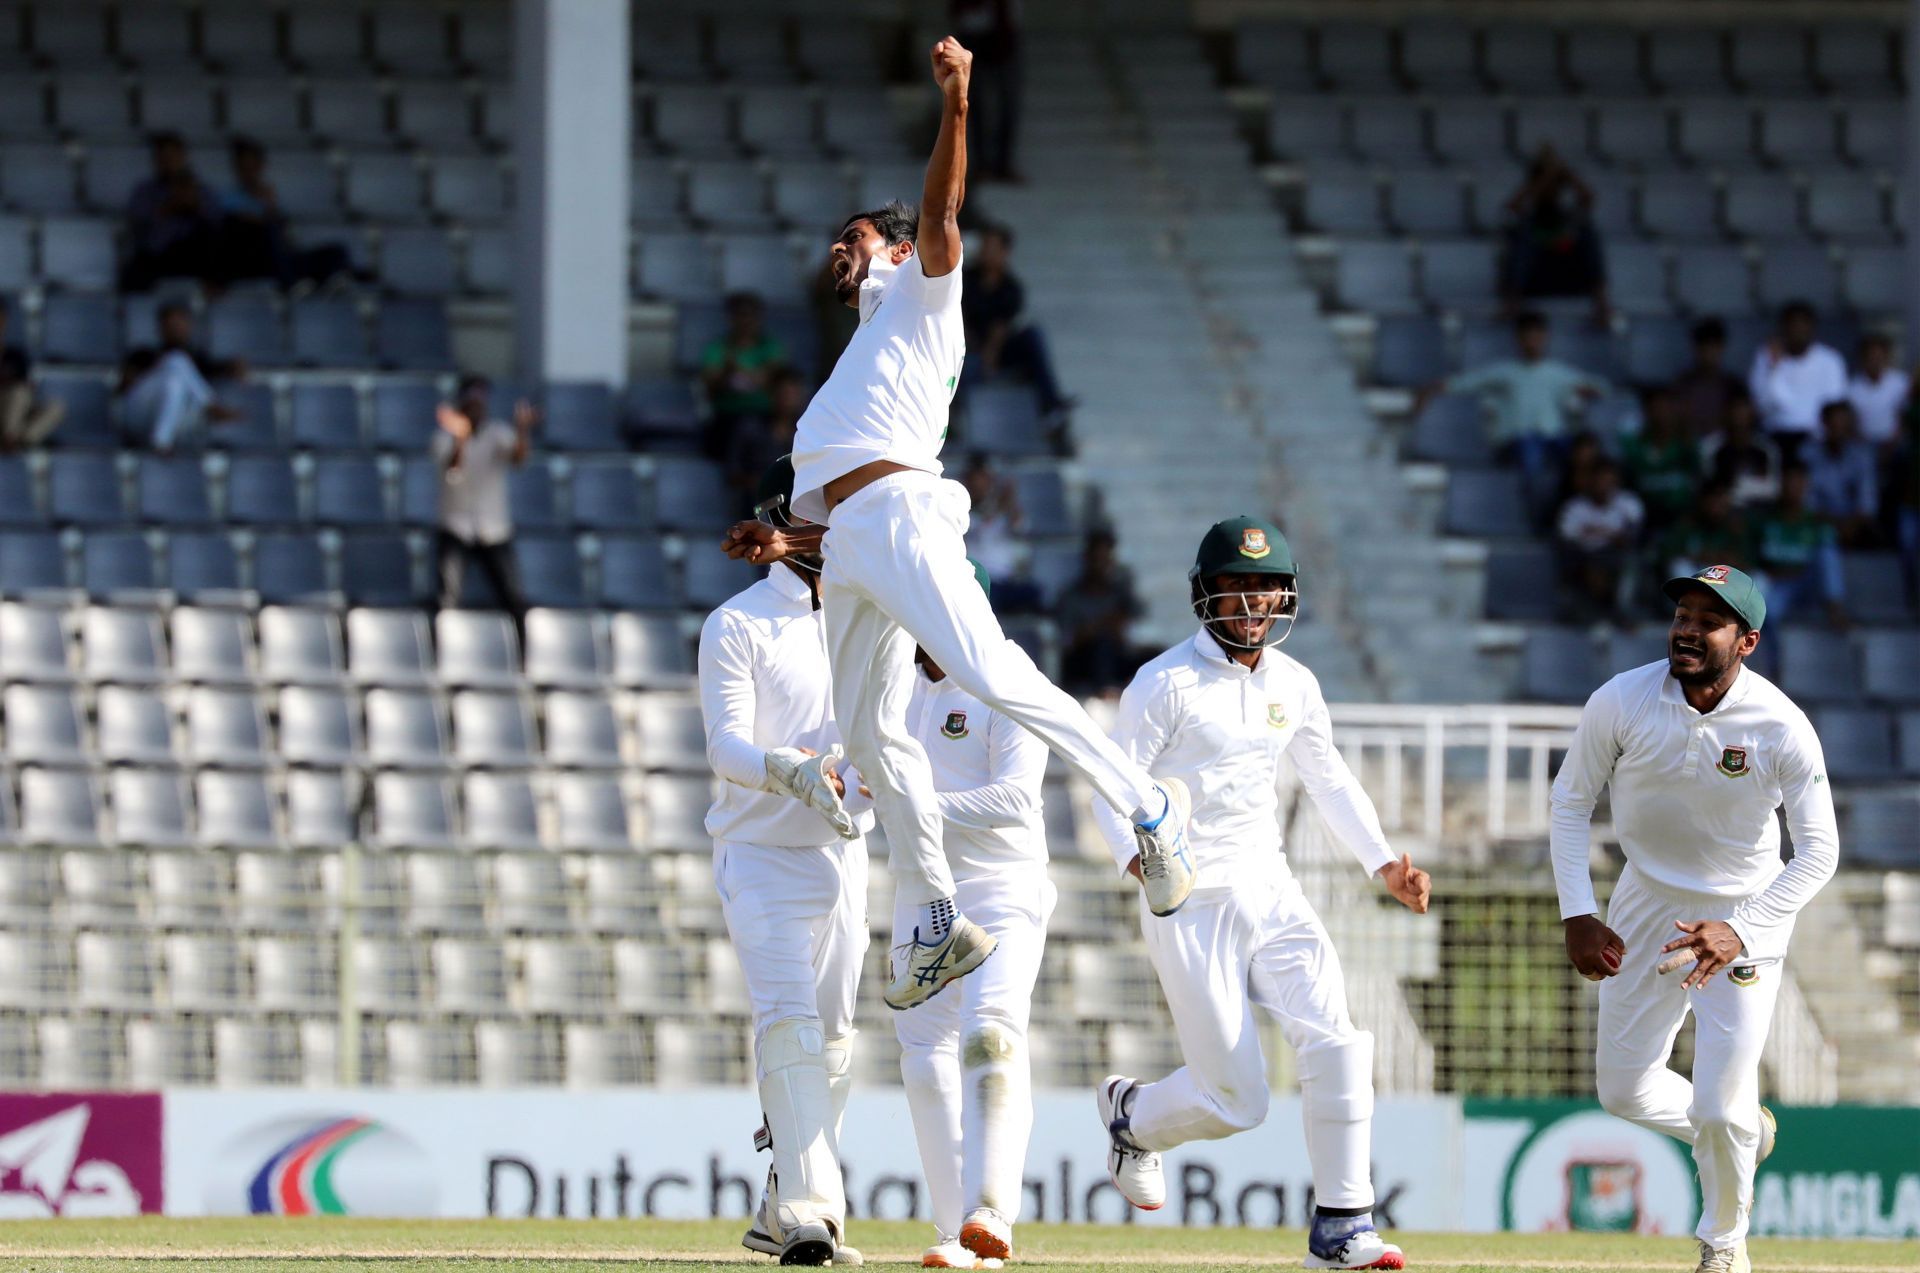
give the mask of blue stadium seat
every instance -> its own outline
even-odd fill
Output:
[[[748,291],[757,293],[770,304],[803,304],[806,299],[806,288],[792,250],[783,236],[735,233],[720,240],[720,264],[721,286],[727,292]]]
[[[1430,162],[1424,111],[1418,103],[1402,99],[1359,100],[1351,106],[1350,127],[1354,149],[1367,161],[1397,168],[1413,168]]]
[[[1842,555],[1847,610],[1856,621],[1871,624],[1907,624],[1913,621],[1913,611],[1908,599],[1898,556],[1892,553],[1876,552],[1849,552]]]
[[[790,227],[809,233],[829,233],[838,228],[852,207],[852,189],[846,173],[836,165],[827,162],[776,162],[772,175],[772,206],[777,216]]]
[[[307,297],[294,301],[289,308],[292,359],[297,365],[328,368],[346,368],[364,366],[368,358],[366,337],[357,302],[347,297]]]
[[[676,226],[683,220],[684,203],[680,173],[671,161],[651,156],[634,156],[631,161],[629,175],[629,216],[634,223],[649,228],[668,228]]]
[[[1897,773],[1894,751],[1892,722],[1886,712],[1874,708],[1828,707],[1810,713],[1823,750],[1830,776],[1837,782],[1866,782],[1891,780]]]
[[[378,150],[391,142],[387,127],[387,102],[377,82],[361,80],[339,81],[315,81],[309,86],[308,105],[312,132],[337,147]]]
[[[1631,315],[1669,313],[1672,307],[1669,297],[1666,262],[1662,250],[1648,243],[1619,243],[1610,246],[1608,252],[1609,296],[1616,307]]]
[[[510,291],[514,283],[515,255],[511,234],[505,229],[478,228],[469,233],[462,275],[463,287],[469,292],[490,295],[504,294]]]
[[[314,469],[315,521],[345,527],[367,527],[383,525],[389,521],[378,464],[372,458],[350,455],[326,455],[320,457]]]
[[[1845,291],[1848,304],[1861,313],[1889,314],[1899,312],[1906,303],[1902,270],[1905,249],[1890,246],[1855,248],[1848,253]]]
[[[13,526],[30,526],[42,524],[45,519],[39,507],[32,474],[24,458],[14,455],[0,457],[0,525]]]
[[[1886,243],[1889,233],[1881,191],[1876,180],[1864,174],[1837,172],[1823,175],[1820,180],[1810,183],[1807,192],[1807,223],[1818,236],[1843,243],[1864,245]]]
[[[1484,33],[1484,62],[1487,73],[1496,84],[1510,93],[1526,96],[1556,95],[1565,92],[1565,82],[1560,72],[1556,33],[1545,24],[1525,23],[1501,23],[1488,27]]]
[[[510,209],[505,176],[498,161],[490,157],[455,155],[437,155],[428,160],[428,185],[432,210],[439,215],[468,224],[497,222],[505,219]]]
[[[93,597],[102,598],[152,592],[158,587],[152,550],[144,532],[133,530],[110,530],[94,529],[87,534],[82,544],[82,586]]]
[[[1304,191],[1303,216],[1308,228],[1324,233],[1358,237],[1384,235],[1385,224],[1379,186],[1370,172],[1355,170],[1343,171],[1321,170],[1313,174]]]
[[[43,145],[8,145],[0,155],[0,199],[12,210],[36,214],[57,215],[70,214],[78,208],[73,168],[64,147]]]
[[[1717,238],[1720,234],[1716,208],[1716,194],[1711,180],[1704,175],[1691,173],[1670,173],[1651,176],[1642,185],[1640,195],[1640,219],[1647,231],[1658,237],[1702,241]]]
[[[965,402],[965,419],[962,436],[968,449],[1003,457],[1039,456],[1049,454],[1051,449],[1040,415],[1035,391],[1023,384],[997,382],[977,385],[969,389]]]
[[[1742,100],[1697,99],[1678,103],[1675,109],[1678,145],[1682,153],[1697,163],[1736,169],[1753,167],[1756,163],[1754,118],[1750,107]]]
[[[189,9],[170,6],[145,6],[125,5],[117,13],[117,45],[121,59],[148,68],[159,67],[174,71],[191,70],[195,61],[193,42],[193,13]]]
[[[543,396],[544,416],[541,432],[541,441],[557,450],[580,451],[604,451],[621,449],[613,391],[605,384],[589,382],[553,382],[546,385]]]
[[[784,26],[776,21],[754,22],[717,22],[712,26],[711,61],[716,68],[733,80],[756,83],[792,78],[793,69],[786,55]]]
[[[218,134],[216,104],[212,85],[199,78],[148,77],[139,84],[140,125],[149,132],[164,130],[177,132],[193,143]]]
[[[213,521],[204,470],[198,458],[166,458],[149,455],[141,463],[138,482],[139,515],[143,521],[168,526],[202,526]]]
[[[1375,22],[1334,22],[1323,26],[1318,34],[1317,63],[1321,76],[1338,91],[1352,93],[1394,92],[1400,87],[1394,67],[1392,31],[1388,26]]]
[[[713,84],[660,84],[649,92],[649,135],[664,149],[689,155],[718,156],[735,153],[736,148],[731,135],[731,101],[725,89]]]
[[[1620,376],[1618,353],[1611,329],[1597,327],[1590,322],[1574,319],[1557,323],[1551,328],[1549,348],[1552,356],[1606,380],[1618,380]]]
[[[229,72],[239,69],[263,70],[273,66],[278,55],[279,43],[275,10],[242,0],[216,0],[205,7],[202,17],[202,50],[208,61]]]
[[[1712,29],[1661,27],[1648,32],[1648,64],[1652,80],[1661,91],[1670,94],[1694,93],[1698,94],[1725,93],[1729,90],[1720,31]]]
[[[267,605],[330,604],[334,597],[328,586],[325,557],[318,539],[311,532],[277,532],[261,534],[256,538],[251,556],[252,586]]]
[[[400,474],[400,520],[408,526],[431,527],[437,526],[441,480],[439,465],[431,455],[416,454],[405,457]]]
[[[321,450],[358,450],[361,446],[358,394],[352,385],[339,383],[295,383],[290,391],[291,442],[298,447]]]
[[[1760,146],[1766,157],[1778,164],[1827,168],[1835,165],[1839,151],[1839,131],[1835,115],[1822,104],[1795,100],[1764,100],[1760,108]]]
[[[401,83],[396,92],[394,106],[396,130],[426,153],[439,153],[471,149],[476,144],[474,100],[460,82],[444,81]]]
[[[1544,622],[1556,618],[1560,572],[1556,567],[1551,548],[1544,543],[1497,545],[1490,550],[1486,564],[1485,611],[1489,619]]]
[[[269,170],[282,210],[291,220],[304,222],[333,220],[342,214],[338,173],[329,159],[324,153],[295,151],[274,156]]]
[[[416,585],[413,557],[406,536],[397,533],[360,532],[342,536],[340,552],[341,584],[350,604],[361,606],[404,607],[419,605],[425,599]]]
[[[263,382],[222,380],[214,385],[219,400],[239,413],[239,419],[218,423],[210,432],[207,440],[211,447],[230,451],[278,451],[281,446],[278,427],[276,402],[272,386]]]
[[[1316,87],[1308,29],[1297,23],[1262,23],[1242,25],[1237,31],[1234,46],[1234,63],[1239,76],[1247,81],[1269,87],[1298,90]]]
[[[1914,668],[1920,668],[1920,631],[1894,629],[1869,629],[1861,633],[1864,689],[1875,700],[1904,704],[1920,703],[1920,679],[1914,676]]]
[[[120,354],[118,317],[114,299],[106,295],[75,293],[56,293],[47,296],[42,310],[41,355],[51,362],[117,364]]]
[[[681,456],[657,457],[654,478],[654,504],[659,524],[667,529],[696,531],[722,528],[734,520],[735,497],[727,488],[721,468],[711,461]]]
[[[1450,310],[1483,312],[1493,308],[1497,301],[1499,246],[1493,242],[1469,239],[1429,242],[1422,249],[1422,294],[1436,307]]]
[[[1426,238],[1457,238],[1470,234],[1463,188],[1457,176],[1447,171],[1408,170],[1397,174],[1387,185],[1388,217],[1401,233]]]
[[[762,574],[761,569],[746,562],[731,559],[717,551],[690,553],[683,563],[683,588],[686,605],[703,609],[716,607],[756,581]]]
[[[1036,538],[1074,536],[1079,528],[1060,469],[1052,467],[1022,471],[1014,476],[1021,506],[1026,519],[1026,534]]]
[[[244,121],[248,134],[268,145],[291,143],[307,144],[301,103],[296,81],[283,75],[270,78],[244,78],[229,80],[224,89],[225,113],[227,120]],[[285,160],[294,156],[273,156],[272,176],[283,207],[290,211],[283,185]]]
[[[286,52],[293,63],[311,72],[334,73],[363,73],[367,67],[365,36],[361,13],[357,8],[322,8],[315,9],[290,8],[286,16]]]
[[[373,386],[371,403],[374,445],[382,449],[415,452],[425,450],[436,430],[435,415],[441,396],[433,384],[416,381],[380,381]]]
[[[277,306],[271,298],[255,293],[242,293],[221,298],[208,305],[206,325],[208,353],[217,360],[240,359],[255,365],[283,365],[291,361],[284,330]]]
[[[227,481],[226,516],[231,521],[242,525],[265,526],[292,524],[302,520],[297,484],[291,463],[281,455],[240,455],[230,462]]]
[[[1515,146],[1522,157],[1531,157],[1543,146],[1552,146],[1565,160],[1583,170],[1594,164],[1591,120],[1586,103],[1577,100],[1530,102],[1514,113]]]
[[[774,158],[795,158],[819,152],[816,103],[809,91],[785,85],[745,87],[737,96],[739,135],[744,143],[758,153]]]
[[[1336,270],[1336,291],[1339,302],[1344,307],[1381,313],[1403,313],[1419,309],[1414,290],[1412,257],[1406,245],[1394,242],[1347,241],[1340,244]]]
[[[1336,162],[1348,158],[1345,108],[1338,99],[1315,96],[1277,99],[1268,117],[1268,144],[1279,157],[1288,161],[1321,163]]]
[[[687,170],[687,209],[694,219],[711,229],[751,231],[764,227],[767,221],[767,189],[758,171],[749,161],[695,161]]]
[[[47,282],[74,290],[107,291],[114,287],[117,270],[112,224],[105,221],[49,218],[41,226],[41,267]]]
[[[236,595],[242,586],[238,557],[228,536],[222,530],[192,533],[173,533],[168,540],[168,587],[184,601],[213,604]]]
[[[65,407],[65,418],[52,440],[55,445],[72,447],[117,445],[119,440],[112,422],[111,407],[112,393],[107,383],[96,377],[44,372],[38,376],[40,391],[48,399],[61,401]]]
[[[456,289],[456,270],[452,243],[446,231],[435,226],[389,228],[382,236],[381,279],[388,289],[400,296],[445,297]]]
[[[699,78],[708,73],[701,30],[696,17],[669,9],[647,11],[637,14],[631,36],[631,55],[635,71],[644,79],[676,79]]]
[[[454,64],[449,41],[448,15],[438,8],[387,5],[371,8],[371,49],[374,61],[383,68],[407,78],[442,78],[448,76]],[[506,15],[476,10],[468,24],[476,27],[487,25],[482,13],[500,26],[506,25]]]
[[[1614,164],[1657,170],[1677,162],[1672,140],[1672,127],[1667,107],[1655,101],[1629,100],[1606,103],[1595,112],[1595,141],[1598,151]]]
[[[347,207],[353,213],[375,221],[389,223],[409,223],[421,220],[425,214],[420,173],[412,156],[391,154],[357,154],[349,157],[344,169],[344,185]]]
[[[1521,692],[1529,700],[1566,703],[1583,703],[1606,678],[1593,637],[1583,629],[1547,627],[1530,630],[1522,646]]]
[[[0,216],[0,292],[13,293],[25,288],[35,281],[33,270],[32,224],[26,217]]]
[[[1671,315],[1649,315],[1634,318],[1626,333],[1624,342],[1623,369],[1626,379],[1636,385],[1665,384],[1683,372],[1691,361],[1689,328],[1684,321]]]
[[[1798,703],[1828,703],[1849,704],[1860,701],[1862,688],[1859,665],[1851,639],[1846,634],[1822,629],[1787,627],[1774,638],[1777,652],[1775,670],[1779,687]]]
[[[1749,311],[1753,304],[1748,262],[1739,249],[1709,244],[1681,246],[1675,252],[1675,292],[1682,306],[1695,313],[1724,315]]]
[[[1437,320],[1427,315],[1399,315],[1382,318],[1375,331],[1374,346],[1373,379],[1377,384],[1417,388],[1443,378],[1448,370],[1445,337]]]
[[[1462,326],[1460,365],[1462,369],[1469,370],[1515,357],[1515,338],[1511,326],[1504,322],[1487,319],[1469,320]]]
[[[1841,809],[1840,847],[1842,867],[1850,870],[1873,869],[1912,870],[1920,867],[1920,845],[1916,845],[1912,829],[1920,822],[1920,798],[1901,792],[1862,791],[1854,793]]]
[[[53,85],[55,117],[62,131],[79,138],[119,140],[132,136],[135,131],[131,97],[124,82],[118,76],[74,75],[60,77]]]
[[[0,530],[0,594],[16,597],[33,592],[62,589],[68,586],[66,555],[57,533],[49,530]]]
[[[1409,452],[1414,458],[1439,462],[1458,467],[1478,469],[1491,465],[1493,458],[1486,434],[1483,405],[1473,397],[1456,394],[1444,394],[1431,400],[1415,420],[1409,442]]]
[[[898,130],[877,125],[892,121],[892,111],[885,95],[876,87],[850,86],[826,89],[820,108],[820,129],[822,139],[834,154],[867,162],[883,162],[904,159],[910,152]]]
[[[1821,312],[1830,314],[1839,308],[1841,293],[1839,271],[1825,247],[1808,244],[1785,244],[1772,247],[1760,257],[1758,292],[1762,306],[1773,310],[1792,300],[1805,300]]]
[[[1809,55],[1811,44],[1808,31],[1794,27],[1736,22],[1730,30],[1732,78],[1752,96],[1768,98],[1810,95],[1815,91]]]
[[[636,380],[629,383],[625,401],[626,418],[629,429],[651,439],[663,438],[691,440],[697,435],[700,425],[698,408],[690,383],[681,376]]]
[[[1783,241],[1804,239],[1805,232],[1800,223],[1798,193],[1790,179],[1782,173],[1738,174],[1729,177],[1724,190],[1725,220],[1728,227],[1736,236],[1754,240]]]
[[[1479,538],[1523,537],[1531,533],[1519,474],[1513,470],[1454,470],[1449,476],[1443,523],[1445,533]]]
[[[641,293],[668,300],[707,300],[713,296],[718,285],[711,247],[694,234],[662,232],[642,235],[637,252],[638,286]]]
[[[452,364],[451,335],[445,305],[439,301],[401,298],[388,300],[380,306],[375,325],[375,353],[384,365],[403,370],[442,370]]]
[[[1574,27],[1566,33],[1566,61],[1570,79],[1588,94],[1630,98],[1646,94],[1649,88],[1643,69],[1639,33],[1624,25]]]
[[[1408,78],[1420,89],[1431,94],[1449,94],[1465,97],[1477,95],[1484,87],[1479,74],[1475,32],[1464,23],[1436,18],[1423,20],[1415,18],[1402,27],[1401,66]]]
[[[523,587],[530,605],[564,609],[578,609],[587,605],[587,595],[576,544],[569,535],[519,534],[514,539]],[[617,558],[614,539],[603,544],[602,571],[608,569],[608,562]]]
[[[121,488],[116,456],[93,452],[54,454],[49,476],[49,508],[51,519],[57,523],[91,527],[105,526],[122,521]]]
[[[584,460],[574,466],[572,478],[572,508],[574,522],[581,527],[603,530],[629,531],[652,529],[653,515],[631,462],[624,460]]]
[[[34,51],[57,65],[97,68],[109,63],[108,14],[105,6],[86,4],[35,6],[32,27]]]
[[[1837,96],[1861,97],[1894,97],[1900,92],[1895,72],[1894,43],[1886,26],[1871,24],[1822,24],[1815,32],[1814,69],[1816,77],[1827,90]]]
[[[534,460],[509,473],[508,479],[510,512],[517,532],[562,530],[569,524],[561,516],[551,472],[544,463]]]

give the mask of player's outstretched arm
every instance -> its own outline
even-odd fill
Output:
[[[929,279],[947,275],[959,264],[962,254],[958,214],[964,201],[967,164],[966,143],[967,96],[973,55],[950,35],[935,44],[930,53],[934,81],[941,89],[943,100],[938,136],[925,176],[915,248],[923,275]]]
[[[757,520],[750,519],[735,523],[727,532],[722,542],[722,548],[730,558],[745,560],[758,565],[770,565],[794,553],[818,552],[825,533],[825,527],[796,530],[778,528]]]
[[[1432,887],[1430,874],[1412,865],[1410,853],[1403,853],[1399,859],[1388,863],[1375,873],[1384,884],[1391,895],[1409,909],[1418,914],[1425,914],[1429,909]]]

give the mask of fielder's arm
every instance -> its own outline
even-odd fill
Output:
[[[1110,736],[1128,757],[1148,773],[1174,733],[1179,707],[1159,676],[1144,669],[1136,674],[1122,695]],[[1138,864],[1139,856],[1134,828],[1129,816],[1111,808],[1103,799],[1093,801],[1093,811],[1120,872],[1139,878]]]
[[[1039,738],[996,710],[989,715],[989,782],[976,788],[937,793],[938,808],[945,820],[959,826],[983,830],[1024,825],[1042,806],[1042,787],[1049,749]]]
[[[1620,938],[1600,920],[1590,872],[1591,818],[1601,790],[1610,780],[1620,754],[1617,732],[1618,703],[1610,686],[1604,686],[1589,698],[1552,790],[1550,832],[1551,853],[1570,963],[1588,980],[1600,980],[1616,974],[1626,950]]]
[[[723,538],[721,547],[728,557],[748,561],[757,565],[771,565],[794,553],[819,552],[826,530],[825,526],[814,526],[804,529],[782,529],[757,520],[750,519],[733,524]]]
[[[1802,718],[1792,733],[1790,744],[1777,759],[1794,858],[1762,891],[1741,904],[1729,922],[1741,939],[1749,957],[1760,958],[1786,953],[1776,935],[1782,925],[1800,911],[1834,875],[1838,858],[1838,839],[1835,812],[1822,749],[1810,723]]]
[[[930,53],[934,82],[940,87],[943,99],[939,132],[925,176],[915,248],[922,274],[929,279],[941,277],[953,271],[961,260],[962,250],[958,216],[964,200],[967,164],[966,143],[967,96],[973,55],[950,35],[935,44]]]
[[[698,653],[698,683],[707,743],[706,752],[710,767],[720,779],[754,790],[769,790],[764,749],[753,742],[756,694],[752,674],[753,660],[750,642],[724,612],[716,611],[708,617],[701,631]]]

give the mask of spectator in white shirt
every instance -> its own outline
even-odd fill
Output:
[[[1618,463],[1604,457],[1581,473],[1577,491],[1561,509],[1558,521],[1560,547],[1574,591],[1576,607],[1580,618],[1605,621],[1619,614],[1619,598],[1626,567],[1645,522],[1644,506],[1636,494],[1622,489]]]
[[[1763,425],[1781,444],[1786,459],[1793,459],[1801,446],[1818,432],[1820,409],[1828,402],[1847,396],[1847,374],[1844,361],[1835,350],[1815,340],[1815,310],[1804,301],[1791,301],[1781,309],[1777,333],[1756,354],[1748,381]]]
[[[525,463],[538,413],[525,399],[516,404],[513,424],[488,419],[490,383],[482,377],[467,377],[461,382],[456,404],[441,404],[437,411],[438,429],[430,449],[442,475],[436,552],[440,607],[453,608],[459,606],[467,561],[472,557],[488,577],[501,607],[508,611],[523,638],[527,606],[512,542],[512,526],[507,479],[508,471]]]
[[[1911,382],[1907,373],[1891,366],[1892,348],[1888,336],[1876,333],[1864,337],[1861,347],[1859,371],[1852,377],[1847,395],[1858,417],[1861,437],[1879,449],[1887,451],[1897,439],[1901,415],[1911,394]]]

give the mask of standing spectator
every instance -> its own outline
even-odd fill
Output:
[[[741,493],[744,506],[750,510],[764,476],[775,462],[791,453],[799,417],[807,402],[805,383],[796,371],[783,367],[774,372],[769,380],[770,412],[765,418],[743,418],[730,439],[726,468],[729,484]]]
[[[1865,337],[1861,343],[1860,368],[1850,381],[1847,397],[1856,412],[1861,437],[1883,453],[1890,453],[1898,439],[1901,419],[1911,393],[1911,381],[1907,373],[1891,366],[1892,348],[1890,339],[1885,334],[1875,333]]]
[[[1021,47],[1021,0],[952,0],[950,11],[953,32],[974,55],[969,93],[968,150],[978,159],[981,175],[986,179],[1018,183],[1024,180],[1016,161],[1023,93]]]
[[[1749,525],[1733,503],[1731,487],[1723,481],[1711,480],[1701,488],[1691,513],[1671,529],[1658,545],[1656,556],[1661,568],[1674,576],[1692,573],[1711,564],[1728,564],[1744,570],[1755,566],[1755,554]]]
[[[437,544],[438,604],[443,609],[459,606],[467,559],[475,560],[489,579],[500,606],[508,611],[523,641],[527,606],[514,550],[507,474],[525,462],[539,413],[525,399],[515,404],[513,424],[488,419],[490,383],[483,378],[472,375],[461,380],[456,403],[439,405],[436,415],[439,428],[429,447],[441,474]]]
[[[12,313],[10,305],[0,297],[0,453],[10,454],[45,442],[65,417],[64,402],[39,398],[30,379],[31,365],[24,348],[5,340]]]
[[[1815,340],[1815,313],[1810,304],[1798,300],[1787,303],[1780,312],[1777,332],[1755,356],[1748,382],[1763,426],[1780,444],[1783,457],[1791,461],[1819,429],[1821,409],[1828,403],[1847,396],[1848,378],[1844,361],[1835,350]]]
[[[121,273],[122,291],[146,291],[163,277],[185,277],[216,285],[228,277],[224,266],[217,204],[211,191],[192,170],[184,140],[176,133],[160,132],[151,139],[154,174],[134,188],[127,210],[130,256]]]
[[[1843,399],[1827,403],[1820,413],[1821,437],[1818,443],[1803,450],[1802,459],[1807,469],[1806,508],[1835,527],[1843,546],[1868,548],[1876,541],[1879,500],[1878,471],[1873,447],[1858,436],[1858,424],[1852,404]]]
[[[986,453],[973,453],[962,479],[971,501],[970,522],[965,536],[969,556],[986,572],[995,593],[1001,592],[1003,583],[1012,580],[1019,574],[1025,523],[1017,486],[1011,477],[996,471]]]
[[[1116,695],[1137,669],[1138,660],[1130,638],[1130,625],[1143,612],[1129,571],[1115,557],[1116,540],[1112,533],[1102,528],[1087,535],[1080,575],[1064,590],[1054,608],[1054,618],[1062,636],[1061,685],[1079,697]]]
[[[1729,400],[1722,428],[1701,443],[1702,465],[1710,480],[1728,484],[1734,505],[1743,508],[1769,503],[1778,497],[1782,461],[1779,448],[1757,428],[1757,413],[1750,395],[1743,388]]]
[[[1515,321],[1516,356],[1460,373],[1422,391],[1414,414],[1441,391],[1481,396],[1491,415],[1491,437],[1502,462],[1519,466],[1525,475],[1529,496],[1536,508],[1545,500],[1565,463],[1575,406],[1602,396],[1612,388],[1605,380],[1547,356],[1549,329],[1545,314],[1528,310]]]
[[[1002,225],[987,226],[981,237],[979,262],[964,271],[961,303],[968,352],[963,371],[966,379],[991,379],[1007,370],[1031,382],[1038,393],[1041,410],[1051,416],[1069,409],[1073,403],[1060,392],[1044,334],[1034,324],[1023,322],[1024,289],[1010,268],[1013,233]]]
[[[132,440],[147,442],[157,454],[170,454],[181,441],[195,437],[202,426],[239,420],[242,412],[217,400],[212,381],[244,379],[246,368],[238,359],[214,363],[193,344],[193,314],[185,304],[170,301],[158,309],[159,348],[134,349],[123,364],[120,391],[124,398],[123,422]]]
[[[1646,521],[1642,501],[1631,492],[1621,489],[1620,467],[1611,459],[1601,459],[1583,472],[1580,490],[1561,508],[1556,529],[1566,575],[1572,579],[1577,620],[1587,622],[1608,621],[1619,617],[1622,586]]]
[[[259,141],[241,135],[231,141],[230,154],[234,183],[219,193],[226,271],[231,279],[272,278],[284,287],[323,282],[349,271],[350,265],[345,247],[331,243],[303,251],[294,247],[274,187],[266,175],[267,154]]]
[[[1728,405],[1735,398],[1750,395],[1746,383],[1724,367],[1728,333],[1725,324],[1719,317],[1707,317],[1697,321],[1691,331],[1693,363],[1672,382],[1683,420],[1694,441],[1702,441],[1722,427]]]
[[[1541,146],[1531,161],[1523,185],[1508,199],[1501,293],[1508,314],[1516,313],[1524,300],[1547,297],[1592,296],[1595,321],[1603,325],[1611,319],[1605,265],[1599,236],[1592,220],[1593,192],[1548,143]]]
[[[751,292],[736,292],[725,298],[727,333],[709,342],[703,352],[702,374],[712,415],[706,446],[711,458],[723,458],[728,454],[730,438],[741,421],[752,418],[764,419],[772,413],[771,382],[774,373],[787,365],[788,355],[781,342],[765,330],[765,306],[761,297]]]
[[[1769,621],[1781,622],[1818,604],[1836,627],[1846,622],[1842,601],[1843,582],[1838,539],[1833,526],[1807,509],[1808,469],[1797,463],[1782,470],[1780,499],[1771,511],[1760,519],[1756,540],[1758,563],[1764,572],[1761,579]]]
[[[1620,447],[1629,483],[1644,501],[1649,529],[1658,534],[1691,509],[1700,478],[1701,461],[1698,446],[1686,436],[1677,394],[1672,389],[1656,387],[1643,393],[1643,423],[1640,431],[1623,439]]]

